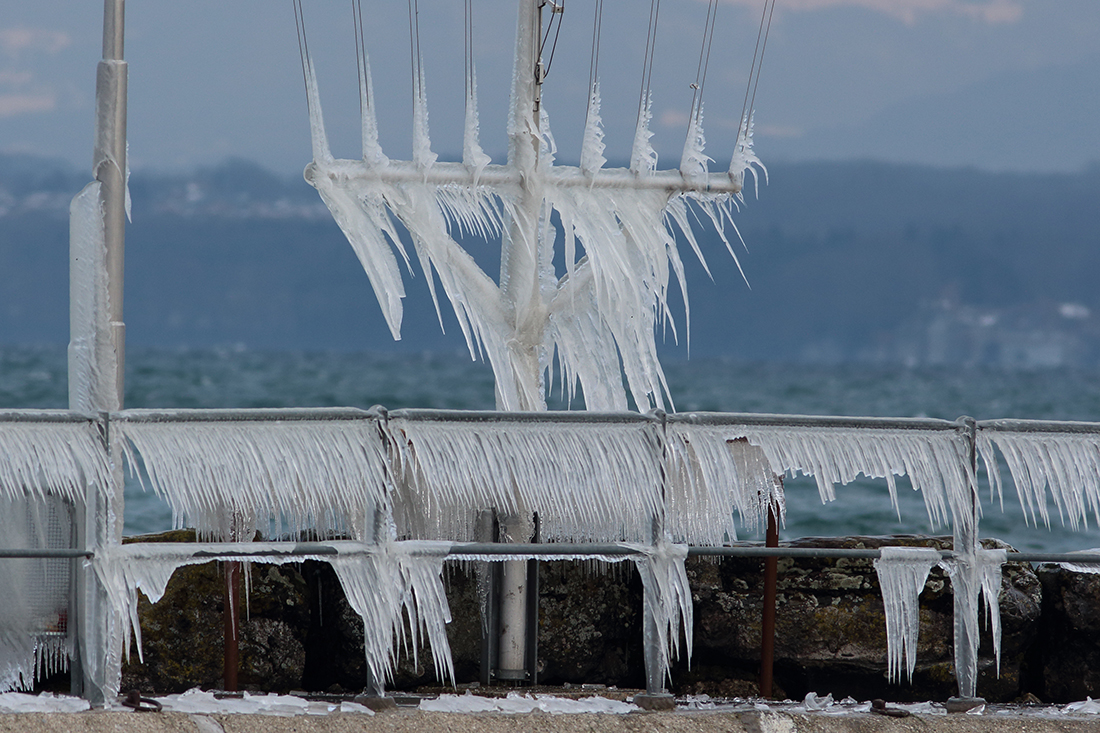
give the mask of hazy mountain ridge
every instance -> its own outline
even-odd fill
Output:
[[[745,284],[720,240],[708,234],[702,246],[715,280],[710,281],[686,248],[693,354],[782,360],[1094,366],[1100,364],[1100,299],[1094,283],[1100,270],[1100,165],[1075,174],[1029,175],[851,161],[771,165],[758,200],[751,194],[735,219],[749,250],[736,249],[752,288]],[[131,179],[134,219],[127,232],[126,316],[129,342],[136,345],[206,345],[244,343],[253,348],[357,349],[461,349],[461,337],[447,315],[448,335],[442,336],[420,271],[408,280],[403,344],[394,346],[360,265],[313,190],[301,179],[284,179],[239,159],[187,175],[135,173]],[[0,155],[0,343],[65,342],[68,328],[68,201],[90,178],[61,164]],[[493,252],[480,252],[486,270],[494,274]]]

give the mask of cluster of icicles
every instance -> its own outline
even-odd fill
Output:
[[[387,411],[373,410],[120,412],[100,420],[0,420],[0,489],[9,506],[32,506],[59,500],[79,504],[111,482],[112,467],[101,436],[112,433],[132,470],[172,506],[177,526],[196,526],[204,540],[229,540],[227,516],[259,529],[352,539],[330,542],[339,555],[317,557],[333,564],[354,608],[365,618],[368,664],[380,680],[390,673],[398,646],[427,638],[441,678],[454,675],[444,631],[449,615],[440,572],[453,543],[474,539],[475,517],[483,510],[538,512],[544,542],[612,542],[630,544],[647,586],[647,611],[655,619],[663,650],[674,652],[682,625],[690,654],[692,610],[684,567],[687,545],[716,545],[736,539],[735,516],[742,526],[757,527],[772,504],[785,508],[780,473],[815,475],[824,501],[834,499],[833,486],[860,476],[885,477],[895,493],[894,477],[904,475],[923,496],[932,524],[948,521],[972,536],[976,529],[967,425],[930,420],[882,428],[837,420],[715,415]],[[979,424],[978,451],[995,477],[995,448],[1005,455],[1022,503],[1035,519],[1046,520],[1047,487],[1063,520],[1079,526],[1100,499],[1100,425],[1087,432],[1029,431]],[[119,656],[137,629],[136,590],[159,599],[172,572],[181,565],[209,561],[195,554],[203,545],[108,545],[89,561],[110,593],[116,612],[108,633]],[[903,656],[912,675],[917,630],[916,599],[939,555],[930,549],[886,549],[877,564],[886,603],[891,677],[900,674]],[[3,684],[28,686],[36,669],[55,668],[66,651],[52,641],[27,644],[26,611],[18,594],[8,593],[0,603]],[[954,583],[964,582],[973,610],[957,621],[977,632],[977,593],[984,592],[997,636],[996,602],[1004,553],[978,551],[971,560],[955,558],[945,566]],[[46,546],[36,527],[46,522],[27,510],[27,546]],[[281,545],[272,544],[273,554],[253,562],[301,561],[274,553]],[[977,565],[960,573],[959,562]]]

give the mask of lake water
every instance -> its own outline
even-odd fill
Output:
[[[909,369],[901,367],[821,366],[745,363],[732,360],[703,359],[665,363],[676,409],[762,413],[954,418],[967,414],[978,419],[1011,418],[1100,421],[1100,373],[1068,370],[1000,371],[985,369]],[[466,352],[441,354],[258,352],[242,348],[173,350],[132,348],[128,350],[126,407],[176,408],[369,406],[493,409],[493,378],[486,364],[471,362]],[[788,515],[780,537],[946,532],[929,526],[921,498],[899,481],[902,519],[891,510],[884,481],[861,480],[837,489],[838,501],[822,506],[813,481],[802,478],[787,481]],[[0,348],[0,408],[65,408],[67,401],[65,349],[61,346]],[[1100,532],[1093,526],[1077,533],[1055,524],[1052,529],[1027,527],[1009,480],[1002,513],[998,502],[985,502],[981,535],[1001,538],[1020,549],[1063,551],[1100,546]],[[161,501],[131,481],[127,482],[125,528],[127,535],[170,529],[171,513]]]

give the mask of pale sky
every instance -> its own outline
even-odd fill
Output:
[[[1100,1],[1079,0],[777,0],[756,106],[757,152],[766,161],[864,157],[906,162],[1019,170],[1074,170],[1100,160]],[[129,0],[126,53],[130,68],[130,150],[133,169],[179,170],[215,163],[229,156],[250,158],[280,173],[299,173],[311,157],[292,0]],[[90,167],[95,69],[101,51],[102,3],[95,0],[50,0],[33,3],[6,3],[0,18],[0,150],[56,156]],[[662,168],[678,165],[708,5],[700,0],[662,0],[654,67],[655,127]],[[708,150],[719,169],[727,166],[745,91],[763,0],[726,0],[720,4],[704,99]],[[633,133],[650,2],[643,0],[604,0],[599,66],[609,160],[620,161],[628,155]],[[336,156],[358,158],[358,106],[350,3],[346,0],[304,0],[310,48],[316,58],[327,125]],[[453,0],[418,0],[433,146],[443,159],[455,159],[461,148],[463,74],[463,4]],[[363,0],[384,147],[392,159],[409,157],[411,120],[408,5],[394,0]],[[559,46],[543,93],[563,162],[577,160],[585,107],[593,23],[593,0],[566,0]],[[483,147],[499,161],[505,149],[505,123],[515,24],[514,3],[509,0],[474,0],[474,56],[478,69]]]

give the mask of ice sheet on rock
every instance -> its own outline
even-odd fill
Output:
[[[670,421],[667,427],[668,475],[666,527],[673,538],[694,544],[717,545],[736,538],[735,515],[740,518],[743,526],[751,533],[766,525],[768,508],[777,505],[780,519],[785,515],[785,498],[782,485],[763,451],[743,438],[730,437],[726,429]]]
[[[1010,429],[998,429],[995,424],[983,423],[979,436],[979,450],[991,481],[991,489],[1001,494],[1001,483],[994,446],[1001,452],[1010,471],[1025,518],[1037,525],[1040,520],[1049,528],[1051,519],[1048,504],[1047,491],[1054,504],[1060,521],[1074,530],[1088,526],[1089,512],[1100,525],[1100,433],[1037,432],[1016,432]]]
[[[976,689],[979,628],[979,614],[978,599],[981,594],[989,615],[998,675],[1001,655],[1001,625],[999,599],[1002,582],[1002,567],[1007,559],[1006,549],[980,550],[975,553],[942,560],[940,564],[948,574],[951,581],[955,602],[954,627],[956,676],[959,682],[960,696],[973,697]]]
[[[659,447],[653,425],[641,419],[629,424],[612,425],[577,421],[485,421],[450,423],[415,418],[415,412],[394,411],[385,424],[394,453],[395,489],[394,511],[399,535],[429,539],[474,540],[473,521],[476,511],[493,508],[503,513],[538,512],[544,540],[645,541],[650,537],[652,516],[660,509]]]
[[[442,578],[443,556],[416,554],[417,542],[385,545],[377,554],[335,557],[329,560],[339,579],[349,603],[364,621],[366,662],[375,680],[392,680],[399,646],[412,653],[415,664],[421,640],[427,640],[430,646],[437,677],[454,685],[454,668],[445,628],[451,618]],[[404,619],[405,613],[409,619],[407,628]]]
[[[124,438],[124,448],[131,467],[144,466],[139,476],[172,506],[176,527],[195,526],[202,536],[228,537],[226,521],[234,515],[252,520],[258,530],[269,531],[271,522],[285,523],[293,529],[312,528],[322,531],[359,532],[366,507],[385,505],[386,466],[376,421],[363,419],[231,421],[163,421],[141,420],[142,411],[127,411],[112,423]]]
[[[919,596],[923,590],[930,570],[939,564],[941,557],[938,549],[927,547],[882,547],[880,557],[874,561],[883,598],[887,631],[888,657],[888,679],[893,682],[899,681],[901,674],[903,656],[905,660],[905,671],[910,682],[915,668],[920,619]]]
[[[432,712],[528,714],[535,712],[543,712],[553,714],[622,714],[640,711],[636,705],[597,696],[575,699],[561,698],[550,695],[510,693],[504,698],[493,698],[477,696],[468,692],[464,695],[444,694],[435,699],[427,699],[420,701],[419,710]]]
[[[1074,562],[1059,562],[1058,565],[1062,568],[1071,572],[1089,574],[1100,574],[1100,564],[1096,563]],[[1090,549],[1075,551],[1082,554],[1100,554],[1100,548],[1092,548]]]
[[[651,676],[651,681],[661,683],[668,678],[671,660],[679,657],[680,647],[680,631],[682,626],[686,647],[689,668],[693,644],[693,602],[685,566],[688,546],[661,541],[654,545],[637,545],[641,557],[632,557],[643,581],[645,614],[656,623],[644,623],[643,635],[656,634],[655,646],[659,650],[658,669],[647,671],[647,676]],[[649,646],[651,640],[647,638],[643,643]]]

